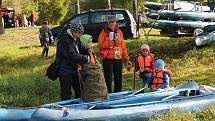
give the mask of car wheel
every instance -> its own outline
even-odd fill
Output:
[[[202,33],[204,31],[201,29],[195,29],[193,35],[195,37]]]

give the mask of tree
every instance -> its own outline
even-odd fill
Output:
[[[32,11],[34,11],[35,14],[38,10],[38,6],[37,2],[30,0],[22,0],[20,1],[21,5],[21,13],[28,14]]]
[[[68,1],[66,0],[53,0],[47,1],[49,0],[42,0],[38,3],[39,5],[39,19],[40,23],[44,20],[48,20],[53,24],[57,24],[62,21],[67,13],[68,9]]]
[[[50,15],[50,20],[53,20],[51,21],[53,24],[57,24],[61,21],[62,21],[66,14],[68,10],[68,5],[66,1],[67,0],[51,0],[53,1],[49,2],[49,10],[51,14]]]
[[[138,10],[138,2],[139,1],[135,0],[133,2],[133,11],[134,9],[133,15],[136,22],[137,22]]]
[[[107,0],[108,4],[108,8],[111,9],[112,8],[111,4],[111,0]]]
[[[76,14],[80,14],[80,4],[79,0],[76,0]]]
[[[3,34],[4,32],[3,24],[2,17],[2,13],[0,11],[0,34]],[[2,0],[0,0],[0,9],[2,6]]]

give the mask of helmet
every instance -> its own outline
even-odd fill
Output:
[[[88,44],[86,43],[91,43],[92,41],[92,36],[87,34],[82,35],[80,38],[80,42],[81,40],[82,44],[86,46]]]
[[[164,69],[165,65],[164,61],[161,59],[157,59],[155,62],[155,68],[156,66],[162,68],[160,69]]]
[[[150,49],[148,44],[143,44],[141,47],[141,51],[144,49],[148,50],[149,53],[150,51]]]
[[[70,29],[72,33],[78,33],[83,34],[84,32],[84,27],[80,24],[70,24]]]

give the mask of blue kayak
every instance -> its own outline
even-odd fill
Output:
[[[13,121],[14,120],[19,121],[23,120],[38,121],[57,121],[86,120],[132,120],[144,120],[161,113],[166,113],[174,108],[184,112],[189,111],[198,111],[208,107],[211,103],[215,102],[215,89],[211,87],[206,86],[202,87],[197,84],[193,81],[189,81],[189,82],[176,87],[173,89],[168,91],[162,90],[148,93],[144,93],[140,90],[136,91],[129,91],[117,93],[113,93],[109,95],[110,99],[106,100],[84,103],[79,99],[75,99],[66,101],[47,104],[31,109],[0,109],[0,116],[0,120],[9,121]],[[3,115],[1,112],[4,112]]]
[[[38,107],[24,108],[19,108],[5,107],[1,107],[0,110],[0,121],[29,121],[34,111],[35,112],[39,107],[41,108],[50,107],[48,108],[53,107],[66,105],[79,104],[84,102],[79,98],[75,99],[73,99],[65,101],[56,102],[48,104],[45,104]],[[136,91],[134,90],[130,91],[126,91],[122,92],[114,93],[109,94],[109,100],[117,99],[133,94],[135,94]]]

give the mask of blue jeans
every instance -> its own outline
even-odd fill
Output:
[[[152,78],[152,73],[143,73],[142,78],[142,87],[144,87],[146,83],[150,83]]]

